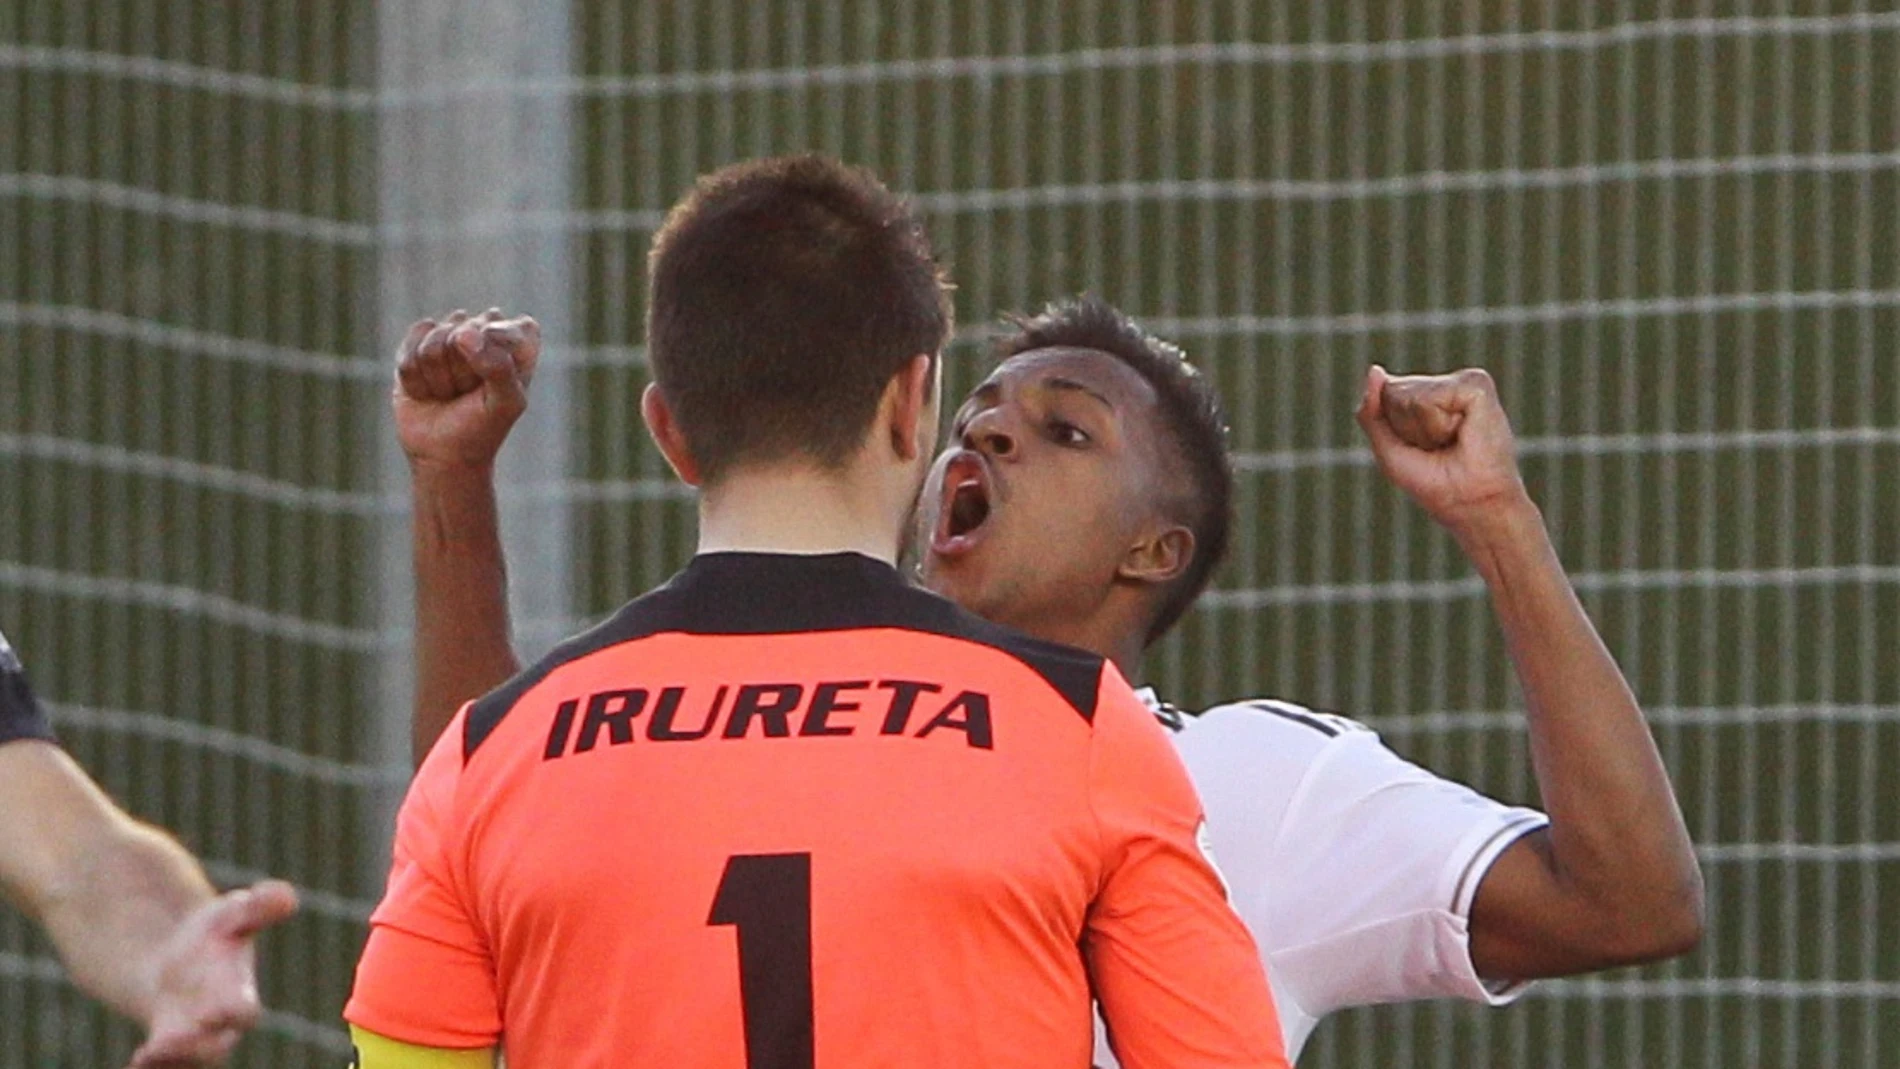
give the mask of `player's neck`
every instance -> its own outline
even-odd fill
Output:
[[[698,553],[741,551],[801,554],[856,552],[894,565],[909,503],[893,500],[901,493],[887,476],[821,470],[804,464],[732,471],[700,497]]]
[[[1140,629],[1132,629],[1114,624],[1105,624],[1099,628],[1088,628],[1075,639],[1062,640],[1067,644],[1095,653],[1113,662],[1124,678],[1133,685],[1140,685],[1142,660],[1145,649],[1144,634]]]
[[[1118,637],[1113,649],[1104,653],[1115,665],[1126,681],[1135,686],[1142,686],[1143,678],[1142,662],[1146,647],[1146,637],[1141,631]]]
[[[1109,596],[1093,606],[1092,611],[1077,612],[1070,606],[1032,620],[1002,621],[1036,637],[1091,652],[1110,660],[1130,683],[1139,685],[1149,617],[1145,605],[1125,594],[1111,591]]]
[[[1100,636],[1092,649],[1113,662],[1126,681],[1138,687],[1143,683],[1143,662],[1149,643],[1149,633],[1156,620],[1153,590],[1143,587],[1118,584],[1111,589],[1109,597],[1090,622],[1099,630]]]

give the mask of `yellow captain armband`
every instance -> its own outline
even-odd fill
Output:
[[[404,1043],[352,1025],[353,1058],[350,1069],[493,1069],[499,1063],[495,1049],[454,1049],[423,1047]]]

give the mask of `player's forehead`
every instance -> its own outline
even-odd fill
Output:
[[[1102,398],[1124,415],[1147,411],[1156,403],[1153,386],[1138,372],[1123,360],[1102,351],[1080,347],[1055,346],[1019,353],[1004,360],[971,392],[970,401],[995,401],[1023,389],[1065,384],[1080,386]]]

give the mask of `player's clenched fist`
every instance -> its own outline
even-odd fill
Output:
[[[1479,368],[1428,376],[1392,376],[1377,365],[1370,368],[1357,416],[1379,464],[1390,480],[1418,502],[1434,519],[1456,531],[1490,511],[1529,501],[1517,463],[1514,436],[1490,375]]]
[[[527,406],[527,390],[541,351],[540,326],[530,317],[507,318],[496,308],[472,317],[460,309],[442,320],[424,319],[411,326],[399,350],[393,404],[399,439],[412,464],[480,468],[491,465],[508,432]]]

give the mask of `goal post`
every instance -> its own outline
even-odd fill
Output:
[[[557,83],[568,73],[571,30],[565,6],[524,0],[378,0],[377,270],[366,304],[375,309],[376,334],[393,375],[395,345],[416,319],[499,306],[508,315],[532,314],[542,326],[545,348],[532,384],[530,412],[519,421],[498,459],[501,534],[508,551],[508,592],[518,651],[528,661],[552,646],[570,626],[570,537],[566,503],[555,493],[567,472],[569,391],[565,366],[575,295],[569,226],[571,125],[565,96],[533,88]],[[373,581],[381,643],[369,723],[370,749],[391,771],[411,768],[410,708],[413,697],[414,615],[407,465],[390,423],[386,397],[371,398],[361,434],[377,465],[384,498]],[[387,843],[400,791],[367,809],[366,841]],[[364,894],[377,895],[387,871],[384,850],[369,853]]]

